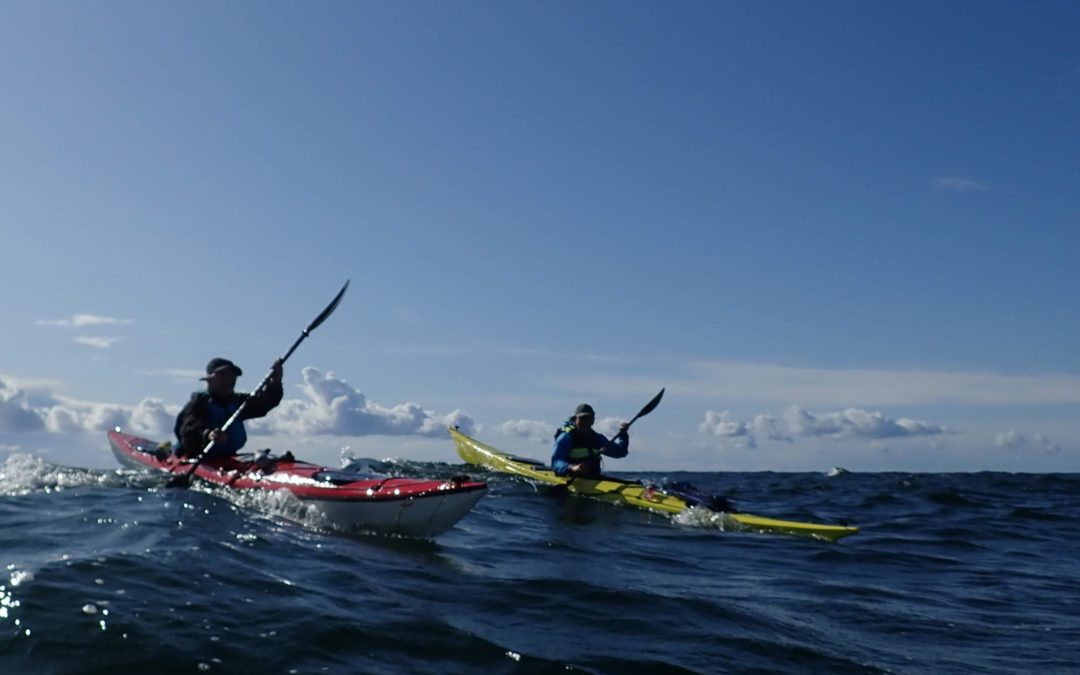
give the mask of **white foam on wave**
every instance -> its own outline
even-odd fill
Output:
[[[225,499],[239,508],[254,511],[267,516],[281,518],[315,530],[330,529],[330,525],[317,504],[300,499],[286,489],[274,490],[241,490],[226,488],[212,489],[211,494]]]
[[[0,469],[0,495],[11,496],[19,496],[39,492],[49,493],[75,487],[112,484],[118,481],[114,473],[108,472],[98,472],[70,467],[64,467],[53,464],[37,456],[24,453],[10,454]]]
[[[723,531],[732,531],[741,529],[739,523],[726,514],[715,512],[705,508],[693,506],[671,517],[673,522],[682,526],[693,527],[705,529],[715,529]]]

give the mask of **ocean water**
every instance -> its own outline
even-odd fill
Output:
[[[445,477],[464,471],[488,481],[491,490],[455,528],[432,541],[324,532],[301,504],[284,495],[243,496],[220,489],[167,490],[161,477],[126,471],[94,471],[59,467],[27,455],[11,455],[0,470],[0,673],[683,673],[1080,673],[1080,475],[847,473],[684,473],[650,478],[680,479],[728,496],[745,512],[784,518],[859,524],[863,531],[837,543],[719,530],[712,519],[679,519],[568,497],[549,496],[527,482],[458,465],[398,463],[404,475]]]

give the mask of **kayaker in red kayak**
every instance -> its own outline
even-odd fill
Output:
[[[630,424],[624,422],[620,426],[620,431],[613,441],[592,429],[595,418],[595,411],[589,404],[584,403],[576,407],[574,414],[556,434],[552,462],[552,467],[555,474],[561,476],[596,477],[601,474],[601,455],[616,458],[625,457],[628,453],[629,439],[627,430]]]
[[[252,394],[236,393],[235,387],[238,376],[242,375],[242,370],[230,360],[218,357],[211,360],[206,367],[206,376],[200,379],[207,381],[206,392],[194,392],[178,416],[174,428],[179,444],[173,451],[180,457],[196,457],[209,442],[214,443],[205,457],[222,457],[234,455],[244,446],[247,438],[243,420],[262,417],[278,405],[283,397],[282,378],[282,360],[278,359],[273,364],[271,374],[264,387]],[[246,400],[247,402],[239,418],[224,432],[221,428],[229,418]]]

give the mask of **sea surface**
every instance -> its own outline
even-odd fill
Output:
[[[164,489],[164,478],[140,473],[63,468],[29,455],[14,454],[0,468],[0,673],[641,673],[1080,673],[1080,475],[851,473],[679,473],[645,478],[683,480],[727,496],[744,512],[783,518],[858,524],[863,531],[837,543],[721,530],[716,519],[667,517],[567,496],[548,495],[526,481],[456,465],[395,462],[398,475],[447,477],[465,471],[488,482],[491,490],[455,528],[431,541],[322,532],[291,497],[241,495],[222,489]]]

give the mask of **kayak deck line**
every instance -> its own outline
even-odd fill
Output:
[[[692,509],[707,509],[701,506],[692,506],[683,499],[660,488],[633,481],[604,476],[597,478],[569,478],[555,475],[548,464],[503,452],[470,437],[451,427],[448,430],[460,457],[467,463],[547,484],[565,486],[568,492],[610,503],[625,504],[669,515],[676,515]],[[858,526],[834,525],[783,520],[743,513],[712,512],[723,516],[722,525],[731,525],[732,529],[773,534],[782,534],[807,537],[834,542],[859,531]]]

